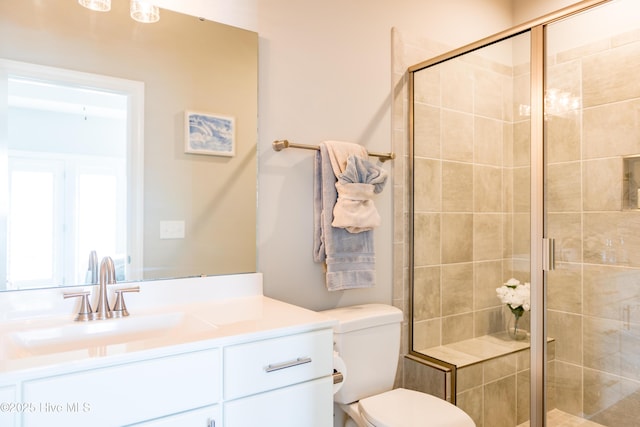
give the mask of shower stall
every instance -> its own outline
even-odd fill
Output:
[[[500,34],[409,67],[410,191],[409,215],[410,255],[409,260],[410,305],[409,356],[446,377],[445,396],[470,414],[479,427],[548,426],[572,425],[625,427],[639,425],[640,415],[640,3],[636,0],[585,1]],[[530,305],[521,306],[522,317],[499,299],[496,290],[511,279],[530,284]],[[516,319],[525,339],[516,339],[511,333]]]

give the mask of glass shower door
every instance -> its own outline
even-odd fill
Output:
[[[470,415],[479,427],[513,427],[529,420],[529,345],[530,313],[526,310],[519,320],[520,341],[508,336],[507,325],[516,318],[505,302],[499,298],[495,290],[511,279],[525,283],[530,281],[530,107],[530,33],[525,31],[515,35],[422,67],[413,74],[413,118],[412,193],[413,249],[411,270],[412,280],[412,318],[411,353],[435,365],[448,367],[450,374],[444,395]],[[435,394],[432,387],[424,390]]]
[[[548,426],[559,425],[565,416],[581,417],[591,422],[579,425],[622,427],[638,426],[640,418],[640,90],[640,4],[635,0],[623,0],[610,3],[548,25],[546,29],[545,130],[546,164],[545,193],[546,230],[548,236],[555,239],[556,269],[547,273],[547,334],[555,340],[555,356],[547,383]]]

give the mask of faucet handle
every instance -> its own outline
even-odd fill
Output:
[[[92,310],[90,306],[89,299],[90,291],[81,292],[63,293],[64,300],[65,299],[76,297],[80,297],[81,301],[80,308],[78,313],[74,320],[77,321],[87,321],[93,319],[93,315]]]
[[[139,292],[140,290],[139,286],[134,286],[136,287],[123,288],[115,290],[116,298],[114,306],[112,310],[112,317],[125,317],[130,315],[126,307],[123,295],[123,293],[128,292]]]

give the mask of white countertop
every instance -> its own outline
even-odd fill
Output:
[[[113,289],[138,285],[142,288],[139,293],[127,293],[125,297],[130,316],[126,318],[75,322],[74,317],[80,302],[61,298],[65,289],[10,292],[0,296],[0,372],[2,376],[0,384],[60,373],[73,369],[92,368],[193,351],[332,327],[336,322],[319,313],[262,296],[262,275],[251,274],[182,279],[114,285],[110,292],[111,297]],[[113,326],[119,330],[118,334],[98,332],[93,338],[66,340],[55,335],[60,329],[71,330],[83,328],[109,329]],[[35,346],[30,339],[37,336]]]

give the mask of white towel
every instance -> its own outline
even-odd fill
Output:
[[[347,168],[347,163],[350,156],[356,156],[362,158],[368,158],[368,151],[363,147],[357,144],[339,141],[327,141],[322,143],[326,148],[335,177],[338,178]]]
[[[345,171],[338,176],[338,181],[335,185],[338,193],[338,198],[333,211],[334,217],[332,226],[343,228],[352,233],[357,233],[370,230],[380,225],[381,220],[373,201],[374,195],[382,191],[386,182],[388,175],[385,170],[366,159],[351,154],[348,159]]]

